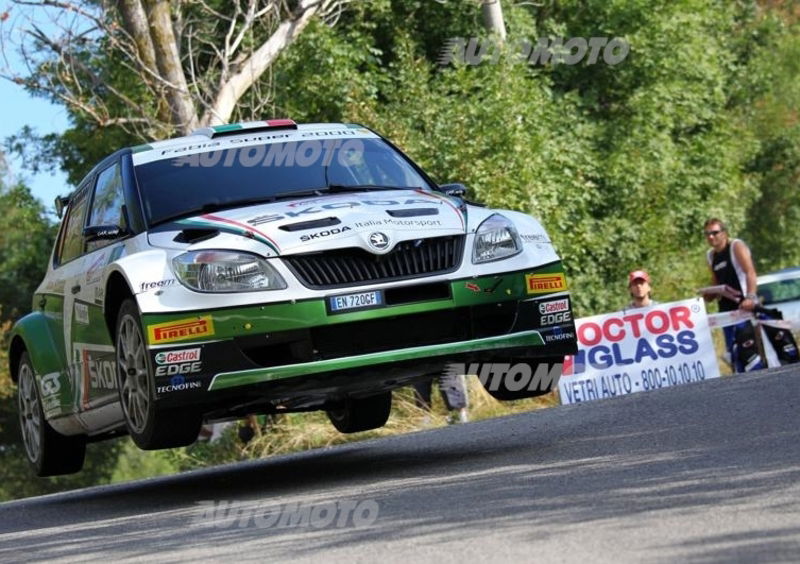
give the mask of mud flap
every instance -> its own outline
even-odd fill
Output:
[[[796,363],[800,360],[800,356],[798,352],[797,344],[791,331],[786,329],[772,326],[765,323],[762,326],[766,338],[766,342],[773,348],[781,365]]]
[[[766,367],[764,362],[759,353],[756,338],[754,327],[749,321],[735,325],[734,330],[734,342],[732,358],[735,370],[739,373],[762,369]]]

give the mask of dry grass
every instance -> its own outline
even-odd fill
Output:
[[[711,329],[712,339],[717,356],[717,360],[721,377],[722,376],[729,376],[733,374],[731,365],[724,359],[727,352],[723,331],[720,329]]]
[[[428,413],[415,405],[411,388],[405,388],[394,392],[391,416],[386,425],[379,429],[348,435],[339,433],[328,420],[324,412],[318,412],[286,415],[264,433],[254,438],[242,451],[243,458],[262,458],[267,456],[295,452],[373,438],[404,434],[420,430],[446,426],[448,414],[440,395],[434,392],[432,412]],[[470,405],[469,410],[470,420],[474,421],[544,408],[560,404],[557,392],[543,397],[511,402],[499,402],[487,394],[475,377],[467,377]]]

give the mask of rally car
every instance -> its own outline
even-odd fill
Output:
[[[555,363],[575,350],[575,333],[562,263],[540,222],[521,212],[494,210],[467,201],[463,184],[439,185],[388,140],[358,124],[297,124],[287,119],[208,127],[188,136],[119,150],[97,165],[70,196],[56,200],[61,225],[44,280],[33,297],[33,312],[15,324],[10,343],[10,371],[18,387],[20,421],[26,453],[39,475],[69,474],[82,468],[86,443],[128,433],[141,449],[169,448],[193,443],[204,421],[218,421],[250,414],[325,410],[336,429],[346,433],[381,427],[389,416],[392,389],[451,370],[454,363],[528,361],[534,364]],[[535,390],[496,380],[489,392],[503,400],[548,393],[550,386]]]

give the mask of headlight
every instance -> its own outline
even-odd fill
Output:
[[[242,292],[286,289],[286,283],[268,262],[252,254],[230,251],[204,250],[184,253],[172,259],[173,269],[180,283],[193,290],[203,292]]]
[[[506,258],[518,254],[523,248],[520,236],[511,221],[499,214],[494,214],[482,222],[476,232],[472,260],[474,264],[488,262]]]

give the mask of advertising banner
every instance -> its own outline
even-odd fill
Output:
[[[561,400],[564,405],[665,388],[719,377],[719,369],[708,323],[704,301],[697,298],[648,307],[605,314],[575,320],[580,351],[576,356],[567,358],[559,385]]]

